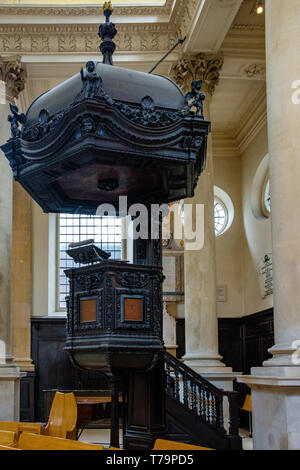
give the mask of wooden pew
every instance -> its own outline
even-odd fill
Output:
[[[51,408],[47,425],[45,427],[40,423],[10,422],[0,422],[0,430],[12,431],[18,434],[22,432],[34,434],[41,434],[49,436],[72,439],[76,439],[77,408],[77,404],[73,393],[63,393],[57,392],[54,397]]]
[[[73,393],[63,393],[57,392],[53,400],[47,425],[42,430],[41,434],[54,437],[67,438],[72,439],[76,439],[77,410],[77,405],[75,397]]]
[[[21,432],[35,433],[40,434],[42,429],[42,424],[40,423],[36,423],[16,422],[12,422],[0,421],[0,431],[10,431],[14,432],[18,435]]]
[[[157,439],[153,448],[153,450],[192,450],[214,450],[204,447],[202,447],[178,442],[159,439]]]
[[[16,434],[15,432],[11,431],[0,430],[0,445],[7,446],[9,446],[13,444],[16,440],[17,435]]]
[[[54,437],[35,434],[22,433],[19,438],[18,442],[14,446],[19,449],[24,450],[89,450],[104,450],[104,447],[101,445],[90,444],[67,439],[58,438]]]
[[[8,446],[4,446],[0,445],[0,451],[3,450],[9,450],[18,451],[21,450],[13,447]]]

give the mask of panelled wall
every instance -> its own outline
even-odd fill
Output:
[[[31,325],[32,343],[32,358],[36,368],[34,373],[22,379],[21,392],[21,419],[25,421],[43,421],[47,418],[45,414],[45,391],[54,389],[65,390],[104,390],[108,388],[105,380],[102,375],[95,372],[90,372],[78,369],[71,364],[68,354],[64,351],[65,337],[65,318],[53,317],[32,317]],[[267,350],[274,344],[273,321],[273,311],[272,309],[242,318],[219,318],[219,345],[220,353],[224,358],[225,363],[233,368],[235,372],[249,373],[251,367],[258,366],[269,357]],[[184,320],[179,320],[177,324],[177,337],[179,345],[178,351],[180,358],[184,353]],[[241,389],[242,399],[245,391]]]

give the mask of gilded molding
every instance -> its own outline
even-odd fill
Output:
[[[26,76],[25,71],[22,67],[20,57],[6,57],[4,58],[0,57],[0,81],[5,82],[6,88],[6,95],[8,102],[12,101],[18,97],[20,93],[24,90]]]
[[[194,55],[185,55],[173,66],[170,74],[172,79],[185,90],[189,89],[191,82],[199,79],[203,81],[204,88],[211,96],[214,92],[215,88],[219,82],[220,76],[220,72],[224,63],[224,59],[219,56],[208,56],[201,54]]]
[[[62,6],[58,5],[52,6],[33,6],[6,5],[4,6],[0,6],[0,15],[36,16],[75,16],[73,17],[90,16],[102,18],[103,13],[102,6]],[[114,7],[114,14],[118,16],[131,16],[164,15],[169,15],[172,10],[174,0],[167,0],[164,6],[143,6],[121,7],[123,6]]]

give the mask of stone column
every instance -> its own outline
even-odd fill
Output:
[[[267,76],[268,128],[270,164],[270,175],[272,210],[272,240],[274,287],[274,309],[275,345],[269,350],[274,357],[264,363],[262,368],[253,368],[250,376],[238,380],[248,384],[252,389],[254,448],[266,450],[284,450],[300,449],[300,363],[297,348],[300,344],[300,263],[299,210],[297,206],[300,195],[300,187],[299,183],[300,171],[299,148],[300,144],[299,123],[300,110],[299,101],[300,59],[300,9],[298,0],[290,0],[282,5],[281,0],[266,0],[266,42]],[[297,79],[298,83],[292,85]],[[298,90],[292,90],[296,86]]]
[[[0,150],[0,263],[0,420],[15,420],[19,418],[19,381],[21,376],[19,368],[15,366],[11,352],[11,260],[12,238],[12,200],[13,190],[12,173],[7,160]],[[0,58],[0,140],[3,144],[10,136],[10,130],[7,118],[10,113],[9,106],[24,87],[24,75],[18,58]]]
[[[176,343],[176,319],[170,314],[168,310],[168,306],[166,301],[164,301],[163,304],[163,338],[165,345],[166,348],[168,352],[176,357],[176,350],[178,346]]]
[[[206,377],[218,386],[228,389],[232,389],[232,381],[234,377],[231,368],[227,368],[221,361],[222,357],[218,354],[218,328],[216,298],[216,259],[214,213],[214,190],[212,141],[211,134],[208,138],[206,169],[200,177],[196,188],[194,198],[185,200],[185,204],[204,204],[204,247],[199,250],[185,250],[184,260],[185,268],[185,317],[186,339],[186,354],[184,358],[185,363],[200,374]],[[213,57],[199,54],[195,56],[184,56],[173,68],[171,76],[182,88],[186,92],[190,90],[192,81],[198,79],[203,81],[202,89],[206,96],[204,103],[204,116],[206,120],[210,120],[210,101],[219,79],[219,74],[223,64],[223,59],[219,57]]]

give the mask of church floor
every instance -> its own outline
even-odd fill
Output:
[[[107,448],[109,447],[110,437],[110,429],[87,429],[82,432],[82,433],[79,439],[79,441],[90,443],[103,445],[106,449]],[[122,448],[122,429],[120,432],[120,444]]]
[[[110,429],[87,429],[82,432],[79,440],[83,442],[90,443],[105,445],[105,449],[109,447]],[[240,430],[240,434],[243,439],[243,450],[253,450],[253,440],[245,430]],[[120,431],[120,444],[122,447],[122,431]]]

